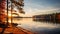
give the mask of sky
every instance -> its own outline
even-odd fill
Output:
[[[19,16],[30,17],[34,15],[38,15],[45,14],[49,14],[53,13],[60,12],[60,0],[24,0],[24,8],[25,14],[22,14]]]

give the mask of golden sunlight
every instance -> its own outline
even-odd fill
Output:
[[[9,17],[11,17],[11,14],[8,14]]]

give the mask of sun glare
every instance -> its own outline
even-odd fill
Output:
[[[9,17],[11,17],[11,14],[8,14]]]

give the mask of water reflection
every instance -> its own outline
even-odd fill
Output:
[[[18,27],[22,27],[22,28],[35,32],[43,31],[48,30],[46,31],[51,30],[57,28],[59,28],[60,25],[58,24],[49,23],[45,22],[41,22],[33,21],[33,19],[31,18],[17,18],[19,19],[13,18],[13,23],[18,23],[19,24]]]

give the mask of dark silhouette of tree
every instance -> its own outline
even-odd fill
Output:
[[[23,12],[24,2],[23,1],[25,0],[9,0],[9,6],[7,7],[11,8],[12,6],[12,10],[17,12],[25,14],[24,10]],[[18,10],[15,10],[16,9]]]

